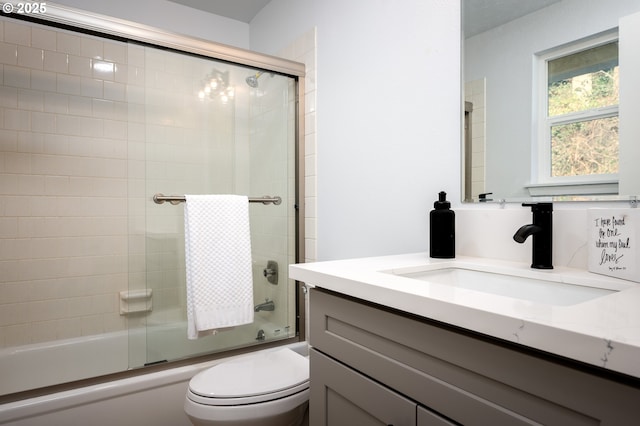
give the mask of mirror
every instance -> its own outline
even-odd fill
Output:
[[[610,0],[606,2],[595,0],[462,0],[463,32],[463,84],[465,123],[462,152],[463,202],[503,201],[516,202],[539,200],[566,201],[629,200],[640,194],[640,125],[637,113],[640,109],[640,100],[634,99],[640,90],[640,84],[633,81],[640,72],[640,59],[635,58],[640,45],[640,12],[640,3],[636,0]],[[606,107],[608,116],[615,115],[616,122],[609,127],[620,134],[614,157],[619,163],[618,173],[593,175],[583,179],[572,176],[553,177],[553,171],[545,173],[543,167],[555,153],[557,144],[553,124],[546,124],[547,103],[551,77],[547,75],[545,58],[558,57],[558,51],[575,46],[604,44],[600,38],[619,44],[619,85],[614,84],[619,100],[618,105]],[[584,152],[576,148],[576,155],[585,156]],[[546,146],[540,141],[549,135]],[[601,63],[612,61],[597,59]]]

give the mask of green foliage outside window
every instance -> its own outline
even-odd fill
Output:
[[[598,119],[555,126],[551,127],[552,139],[552,176],[573,176],[603,174],[614,174],[618,172],[618,116],[601,119]]]
[[[613,67],[580,74],[550,82],[548,86],[548,114],[550,118],[564,116],[568,118],[560,123],[551,125],[551,176],[572,176],[602,174],[614,174],[618,172],[618,118],[617,111],[613,114],[598,116],[597,109],[618,105],[619,79],[619,68],[616,63]]]

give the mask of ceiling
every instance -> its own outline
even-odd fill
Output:
[[[561,1],[562,0],[463,0],[463,20],[464,36],[467,38],[503,24]]]
[[[553,4],[562,0],[463,0],[464,31],[465,37],[470,37]],[[168,0],[182,5],[239,21],[248,23],[272,0]]]
[[[217,15],[248,23],[271,1],[269,0],[169,0],[169,1]]]

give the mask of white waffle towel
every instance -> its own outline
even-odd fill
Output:
[[[184,214],[185,222],[185,244],[188,334],[188,339],[194,339],[207,334],[215,334],[218,330],[253,322],[253,284],[248,200],[247,196],[231,195],[186,195]]]

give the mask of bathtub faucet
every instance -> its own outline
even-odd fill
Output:
[[[274,311],[275,309],[275,305],[273,301],[274,300],[265,299],[265,302],[257,305],[253,308],[255,312],[264,311]]]

